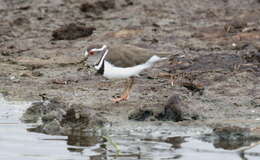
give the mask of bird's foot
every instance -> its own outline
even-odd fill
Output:
[[[111,100],[115,103],[119,103],[121,101],[128,100],[129,96],[127,95],[122,95],[124,96],[120,96],[119,98],[114,98]]]

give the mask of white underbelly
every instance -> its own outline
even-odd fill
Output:
[[[104,72],[103,76],[109,79],[125,79],[134,76],[139,76],[137,75],[145,69],[151,67],[151,65],[147,64],[141,64],[136,66],[123,68],[124,67],[117,67],[113,65],[106,61],[105,60]]]

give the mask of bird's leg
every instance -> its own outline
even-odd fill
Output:
[[[135,78],[131,77],[127,80],[127,84],[126,87],[123,92],[121,96],[119,98],[115,98],[111,100],[114,102],[119,102],[125,100],[127,100],[129,97],[130,92],[134,83],[134,79]]]

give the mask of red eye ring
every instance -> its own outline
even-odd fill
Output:
[[[94,51],[90,51],[89,53],[90,55],[94,55]]]

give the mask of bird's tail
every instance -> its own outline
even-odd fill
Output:
[[[163,61],[164,60],[168,60],[168,58],[166,57],[161,58],[161,57],[154,55],[156,56],[152,56],[147,62],[147,63],[152,64],[156,63],[157,62]]]
[[[169,60],[169,57],[163,57],[159,59],[161,60],[159,61]]]

